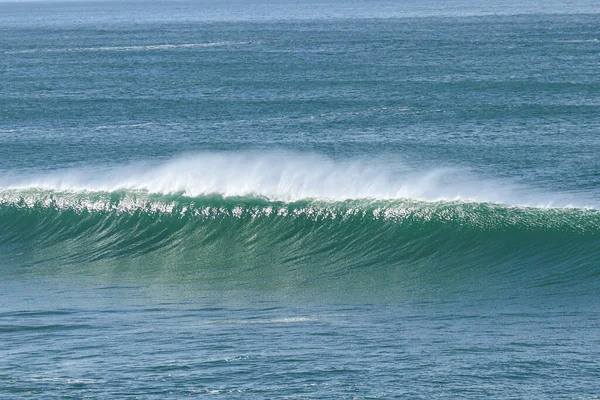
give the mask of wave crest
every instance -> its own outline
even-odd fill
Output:
[[[340,161],[313,154],[302,154],[279,152],[247,152],[243,153],[203,153],[190,155],[156,164],[140,164],[92,169],[75,169],[0,179],[0,189],[39,189],[59,191],[89,192],[142,191],[149,193],[176,194],[191,197],[217,195],[223,197],[260,197],[273,201],[295,201],[309,199],[336,201],[356,199],[387,200],[410,199],[424,201],[457,201],[490,202],[509,205],[532,206],[590,206],[560,194],[543,194],[506,182],[488,179],[480,179],[463,169],[442,167],[438,168],[419,169],[405,165],[394,159],[360,159]]]

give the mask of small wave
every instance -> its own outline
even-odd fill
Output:
[[[110,46],[88,47],[58,48],[31,49],[12,51],[6,51],[5,54],[16,54],[39,53],[54,53],[77,52],[95,52],[112,51],[116,52],[137,51],[172,50],[171,49],[204,48],[224,46],[245,45],[254,44],[257,42],[243,41],[239,42],[231,41],[224,41],[220,42],[194,43],[172,44],[135,45],[125,46]]]
[[[316,318],[308,317],[304,317],[298,316],[296,317],[279,318],[267,319],[248,319],[226,320],[219,320],[218,323],[225,324],[243,324],[241,325],[250,324],[282,324],[305,323],[312,323],[320,321]]]
[[[600,41],[600,39],[574,39],[572,40],[557,40],[554,42],[559,43],[599,43]]]
[[[126,128],[141,128],[151,126],[155,124],[152,122],[145,122],[143,123],[126,124],[110,125],[100,125],[95,127],[94,129],[98,130],[113,129],[117,128],[121,129]]]

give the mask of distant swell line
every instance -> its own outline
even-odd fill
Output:
[[[141,45],[125,46],[111,46],[89,47],[63,48],[32,49],[12,51],[6,51],[5,54],[16,54],[39,53],[61,53],[68,52],[119,51],[140,51],[163,50],[175,49],[196,48],[202,48],[237,45],[247,45],[257,43],[248,41],[244,42],[223,41],[221,42],[195,43],[171,44]]]

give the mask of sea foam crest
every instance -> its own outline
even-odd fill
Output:
[[[512,205],[561,207],[573,205],[573,200],[556,194],[542,194],[505,182],[487,179],[479,179],[467,171],[454,168],[420,168],[409,167],[392,159],[369,159],[337,160],[320,155],[273,151],[269,152],[213,152],[190,154],[159,163],[143,163],[100,168],[72,169],[0,179],[0,190],[39,189],[57,191],[92,192],[141,191],[148,193],[175,194],[191,197],[214,195],[225,197],[259,197],[274,201],[288,202],[306,199],[337,201],[357,199],[387,200],[410,199],[425,201],[461,201],[488,202]]]

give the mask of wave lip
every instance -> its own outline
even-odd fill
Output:
[[[410,199],[363,199],[333,200],[305,199],[290,201],[278,201],[258,196],[238,196],[206,195],[191,197],[180,194],[163,194],[144,191],[126,191],[120,190],[111,192],[63,191],[32,189],[0,189],[0,210],[26,214],[32,212],[53,214],[72,213],[78,215],[107,214],[113,218],[122,214],[137,215],[147,215],[153,218],[181,218],[193,224],[194,220],[225,218],[245,219],[284,217],[314,221],[337,221],[354,220],[362,223],[387,222],[430,224],[436,223],[454,225],[457,230],[471,229],[494,230],[510,228],[532,230],[568,230],[574,232],[600,233],[600,210],[581,208],[547,208],[510,206],[492,203],[464,201],[425,201]]]

